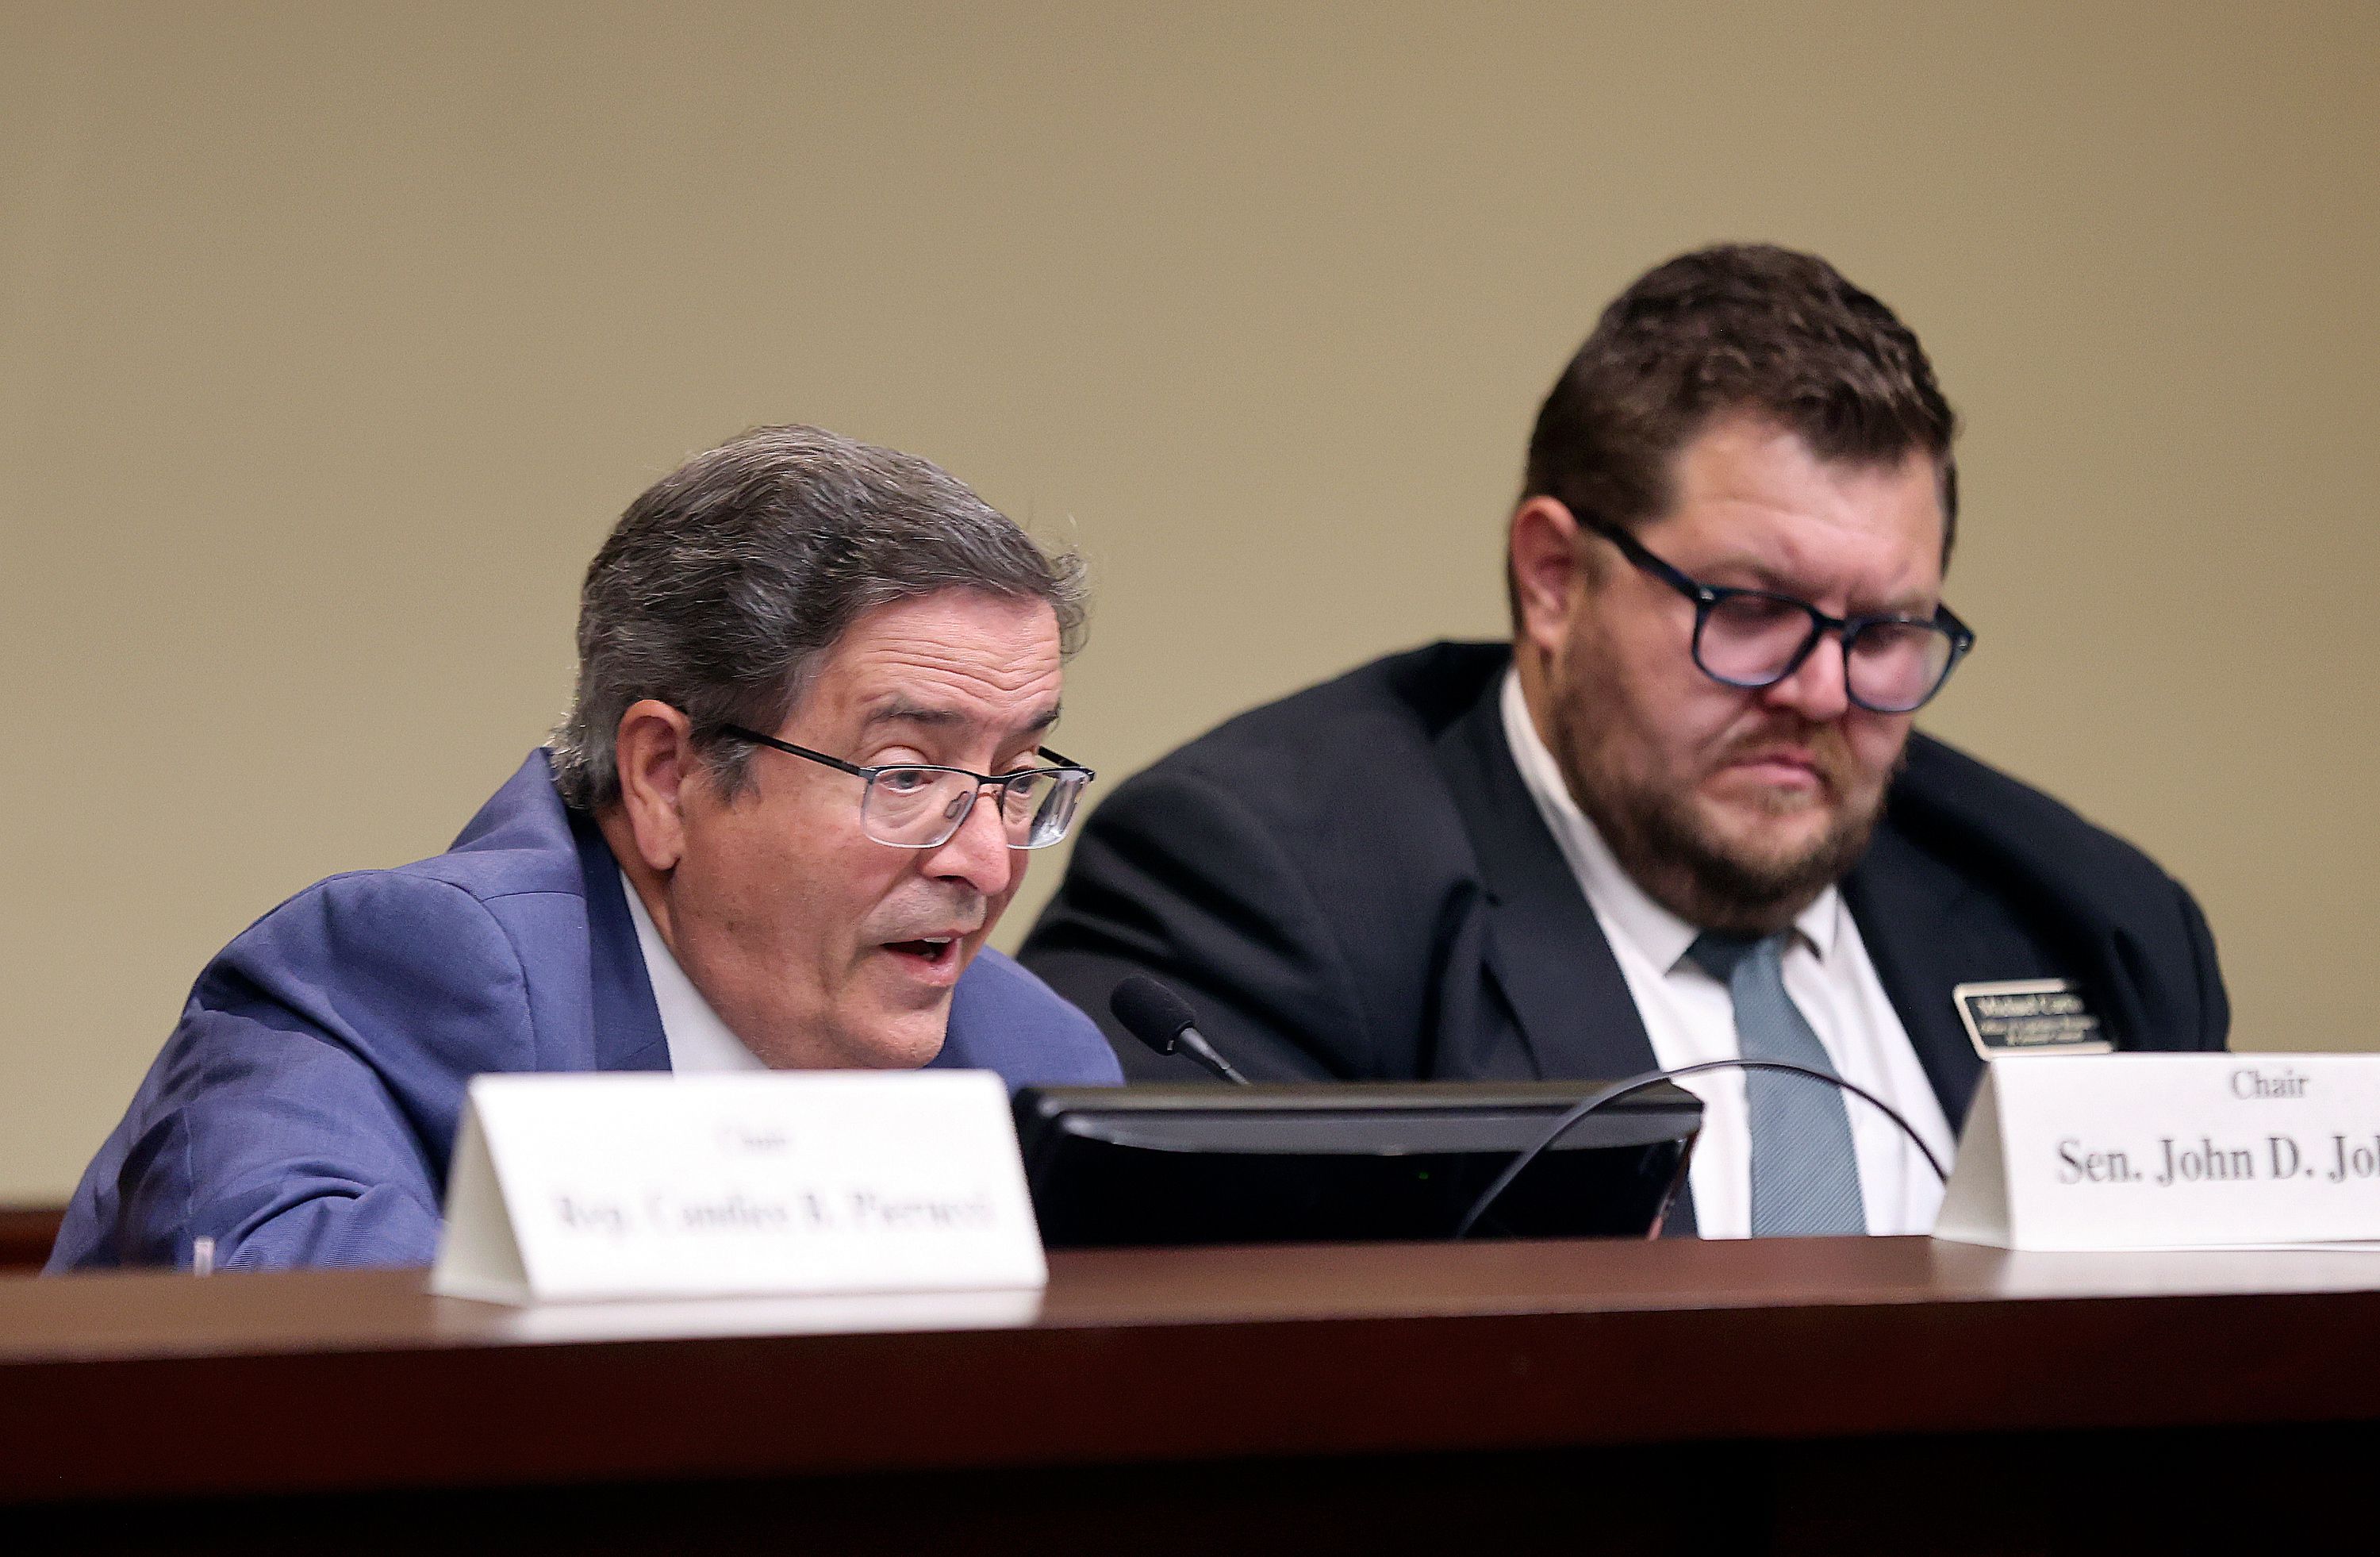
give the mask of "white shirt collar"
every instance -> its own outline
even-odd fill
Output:
[[[761,1070],[767,1068],[733,1033],[686,975],[641,901],[637,889],[622,870],[621,879],[661,1020],[674,1074]]]
[[[1555,760],[1537,733],[1524,697],[1516,667],[1508,671],[1500,690],[1500,707],[1506,738],[1524,782],[1589,901],[1612,932],[1627,937],[1654,967],[1673,972],[1701,931],[1651,897],[1621,866],[1598,831],[1573,798]],[[1794,919],[1794,927],[1811,950],[1823,961],[1836,943],[1842,907],[1839,890],[1830,884]]]

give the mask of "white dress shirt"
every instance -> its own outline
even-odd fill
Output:
[[[1654,900],[1621,869],[1592,821],[1576,804],[1527,712],[1516,672],[1508,672],[1500,693],[1504,732],[1524,783],[1579,882],[1627,981],[1660,1069],[1741,1055],[1730,989],[1685,956],[1700,931]],[[1784,987],[1845,1080],[1865,1088],[1899,1110],[1948,1165],[1955,1147],[1942,1108],[1875,970],[1856,924],[1831,885],[1796,918],[1782,962]],[[1688,1172],[1697,1229],[1706,1237],[1747,1237],[1750,1216],[1749,1144],[1744,1072],[1712,1072],[1679,1082],[1705,1102],[1704,1126]],[[1941,1203],[1943,1186],[1904,1135],[1878,1111],[1845,1094],[1868,1230],[1876,1234],[1930,1234]]]
[[[622,871],[622,882],[662,1028],[674,1074],[688,1074],[761,1070],[767,1068],[733,1033],[687,978],[650,916],[634,885]]]

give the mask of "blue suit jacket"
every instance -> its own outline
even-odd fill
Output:
[[[49,1269],[188,1262],[193,1237],[213,1236],[219,1267],[428,1264],[435,1250],[446,1170],[468,1079],[485,1072],[668,1070],[671,1060],[614,859],[591,821],[563,807],[540,748],[484,807],[444,854],[409,866],[332,877],[282,904],[234,941],[200,974],[180,1021],[122,1120],[85,1173],[65,1218]],[[1122,1078],[1111,1051],[1090,1020],[1008,958],[987,948],[958,980],[938,1067],[993,1069],[1012,1086],[1114,1083]]]

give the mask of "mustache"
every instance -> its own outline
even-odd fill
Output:
[[[1728,738],[1718,754],[1715,766],[1726,766],[1783,747],[1805,755],[1830,789],[1841,790],[1849,786],[1857,768],[1846,736],[1838,724],[1815,723],[1790,714],[1779,717],[1766,717],[1754,726]]]
[[[955,887],[916,901],[887,904],[871,921],[871,937],[880,941],[917,939],[927,935],[947,933],[968,936],[981,930],[988,919],[989,901],[981,893]]]

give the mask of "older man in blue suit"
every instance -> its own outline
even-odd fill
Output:
[[[200,976],[177,1029],[78,1187],[50,1267],[186,1263],[201,1238],[228,1268],[426,1263],[435,1250],[444,1175],[467,1081],[480,1072],[959,1066],[993,1069],[1014,1085],[1117,1081],[1113,1055],[1089,1020],[984,942],[1021,881],[1027,851],[1062,837],[1089,772],[1048,750],[1066,651],[1083,621],[1079,574],[930,463],[802,427],[763,429],[693,460],[632,504],[589,569],[581,602],[578,691],[570,716],[436,858],[329,879],[280,906],[232,943]]]

